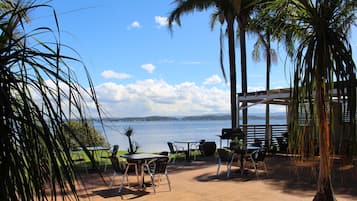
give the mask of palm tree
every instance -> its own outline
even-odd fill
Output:
[[[255,7],[254,12],[254,16],[249,22],[248,29],[258,35],[257,41],[255,42],[253,51],[252,56],[255,61],[260,61],[261,57],[260,52],[263,51],[264,58],[266,59],[266,91],[268,92],[270,89],[270,75],[271,67],[272,63],[277,63],[277,55],[274,49],[271,48],[271,43],[272,37],[271,33],[273,32],[272,27],[268,23],[273,15],[270,10],[266,14],[267,9],[264,9],[264,5],[262,4]],[[266,110],[265,114],[266,118],[266,134],[270,133],[268,132],[270,122],[270,106],[268,102],[266,104]],[[268,144],[268,140],[266,140],[266,144]]]
[[[245,40],[245,26],[247,22],[247,18],[249,9],[251,5],[253,5],[250,1],[230,0],[176,0],[177,6],[170,14],[168,21],[171,29],[174,21],[181,27],[181,22],[180,18],[183,14],[191,12],[195,10],[202,11],[212,7],[217,8],[213,15],[213,21],[218,20],[222,25],[225,21],[227,24],[226,32],[228,36],[228,41],[230,73],[230,86],[231,118],[231,122],[232,128],[237,128],[237,111],[236,92],[237,94],[236,85],[236,72],[235,55],[234,24],[236,20],[240,23],[239,29],[241,32],[240,42],[241,46],[241,60],[242,82],[242,89],[246,94],[247,90],[246,53]],[[226,77],[223,65],[222,54],[222,46],[221,49],[221,60],[220,58],[222,74],[226,80]],[[244,111],[248,111],[247,110],[244,104]]]
[[[331,179],[331,166],[330,162],[331,144],[331,138],[330,125],[332,108],[331,105],[332,101],[342,102],[345,98],[343,97],[348,97],[348,109],[350,113],[350,121],[355,123],[356,103],[356,67],[352,57],[352,50],[348,38],[350,27],[355,21],[356,4],[353,0],[337,1],[322,0],[318,1],[298,0],[271,1],[269,9],[277,11],[274,27],[279,27],[279,31],[278,35],[284,33],[287,38],[296,39],[292,42],[298,44],[297,50],[295,55],[295,63],[293,97],[295,128],[298,127],[298,117],[299,108],[307,101],[308,103],[311,120],[317,127],[320,160],[317,190],[314,200],[335,200]],[[333,91],[334,87],[338,89],[339,96],[337,100],[333,99]],[[356,134],[355,127],[353,125],[351,133],[356,140]],[[334,85],[337,81],[338,85]]]
[[[85,101],[88,97],[93,100],[97,108],[99,108],[92,83],[88,76],[89,89],[82,87],[76,79],[68,63],[80,62],[75,58],[62,55],[61,50],[68,47],[60,43],[59,33],[56,15],[54,11],[55,30],[48,27],[40,27],[28,32],[28,13],[34,10],[45,7],[50,8],[49,6],[37,4],[33,1],[17,1],[5,0],[0,3],[0,111],[0,145],[0,200],[56,200],[57,196],[73,198],[79,200],[76,191],[75,182],[76,174],[70,154],[69,146],[66,142],[66,136],[60,126],[73,117],[85,123]],[[54,37],[54,42],[43,42],[38,39],[45,36]],[[80,140],[71,132],[72,136],[83,146]],[[87,150],[87,155],[91,156]]]

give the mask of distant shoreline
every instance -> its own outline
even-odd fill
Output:
[[[158,116],[137,117],[128,117],[120,118],[116,117],[110,118],[103,118],[103,121],[121,121],[125,122],[136,121],[191,121],[196,120],[194,121],[201,120],[231,120],[231,119],[230,115],[200,115],[198,116],[190,116],[178,117]],[[279,114],[271,114],[270,117],[271,120],[277,120],[282,119],[282,120],[286,119],[286,115],[278,113]],[[266,119],[264,114],[255,114],[253,115],[248,116],[249,119],[260,120]],[[93,119],[94,121],[98,121],[98,119]]]

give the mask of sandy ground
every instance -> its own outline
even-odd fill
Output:
[[[123,188],[122,192],[118,192],[121,177],[117,176],[115,179],[115,183],[112,188],[107,187],[112,175],[112,169],[102,174],[106,184],[97,173],[83,174],[83,182],[85,189],[79,184],[79,193],[82,200],[102,201],[123,200],[133,200],[144,201],[148,200],[163,201],[251,201],[263,200],[268,201],[297,201],[312,200],[315,193],[317,173],[316,171],[317,163],[305,162],[297,162],[286,157],[280,156],[271,156],[266,159],[266,163],[268,168],[268,175],[260,170],[259,179],[257,179],[252,168],[251,170],[248,165],[242,176],[238,166],[231,167],[233,171],[230,178],[226,178],[226,166],[222,166],[220,175],[216,176],[217,165],[214,157],[200,159],[190,163],[183,161],[179,161],[174,165],[169,165],[169,177],[171,181],[172,190],[170,192],[164,176],[155,194],[150,186],[143,190],[134,187],[127,187]],[[336,162],[332,179],[337,200],[342,201],[357,200],[357,167]],[[129,181],[135,182],[137,177],[133,176],[129,176]],[[145,176],[145,181],[149,181],[149,176]]]

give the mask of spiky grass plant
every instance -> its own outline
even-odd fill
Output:
[[[72,49],[60,43],[60,32],[56,14],[53,9],[53,15],[55,23],[55,30],[48,27],[39,27],[27,32],[28,12],[45,7],[52,9],[49,5],[38,5],[35,1],[5,0],[0,2],[0,133],[0,200],[54,200],[58,197],[67,197],[74,200],[78,200],[75,184],[75,173],[73,164],[70,157],[70,151],[65,139],[63,129],[59,129],[60,125],[72,118],[80,119],[84,123],[86,107],[85,100],[91,99],[94,103],[96,110],[100,117],[99,107],[93,85],[86,69],[89,88],[84,87],[76,79],[69,63],[81,63],[77,58],[62,55],[62,48],[68,49],[75,53]],[[52,37],[54,42],[44,42],[39,39],[45,36]],[[76,140],[81,142],[73,135]]]

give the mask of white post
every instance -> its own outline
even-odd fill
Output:
[[[236,106],[237,104],[237,112],[236,110],[237,114],[237,122],[236,123],[238,129],[240,126],[240,122],[239,124],[240,120],[240,114],[239,116],[240,112],[240,107],[239,100],[239,96],[237,93],[236,97],[237,95],[236,99],[237,101]]]

